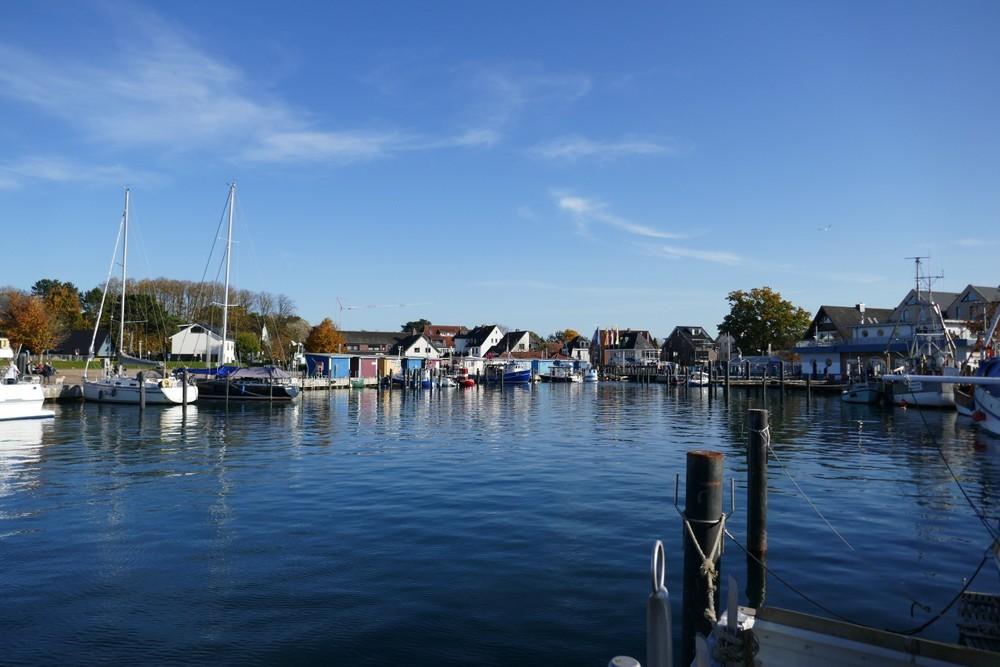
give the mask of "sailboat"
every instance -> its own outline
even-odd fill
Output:
[[[228,330],[229,293],[233,223],[236,200],[236,185],[234,181],[230,186],[227,202],[228,221],[225,257],[225,271],[221,339],[216,368],[207,372],[211,377],[197,382],[201,398],[207,400],[264,401],[292,401],[298,396],[299,390],[298,386],[292,383],[292,375],[274,366],[269,366],[254,368],[245,368],[226,366],[225,352]]]
[[[181,382],[170,378],[163,372],[161,377],[140,380],[126,375],[126,365],[151,367],[162,366],[159,362],[126,356],[123,351],[124,337],[126,282],[128,250],[128,235],[130,191],[125,188],[125,206],[118,238],[116,242],[112,260],[95,323],[83,377],[83,394],[86,401],[113,403],[139,404],[143,393],[147,404],[180,404],[186,401],[190,403],[197,399],[199,393],[195,385],[184,387]],[[106,362],[101,378],[91,380],[88,375],[90,363],[95,359],[95,344],[107,295],[114,263],[117,256],[119,239],[122,243],[121,306],[118,339],[115,343],[116,362],[113,368]]]

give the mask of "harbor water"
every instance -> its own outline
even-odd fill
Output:
[[[673,506],[675,474],[683,476],[686,450],[713,449],[725,452],[727,476],[736,480],[736,510],[729,527],[741,540],[746,530],[746,409],[766,406],[771,412],[772,442],[779,459],[770,461],[769,566],[796,586],[842,615],[879,627],[916,626],[949,601],[978,563],[989,540],[938,454],[938,444],[975,503],[993,517],[1000,515],[1000,442],[969,428],[954,414],[841,404],[838,397],[734,388],[729,399],[705,389],[602,383],[431,392],[310,392],[294,405],[196,405],[187,410],[105,405],[57,405],[55,420],[0,423],[0,632],[4,664],[115,663],[506,665],[604,664],[617,653],[643,657],[649,558],[654,539],[664,540],[675,621],[679,624],[682,526]],[[771,578],[766,602],[810,613],[823,613]],[[721,570],[744,580],[744,555],[730,543]],[[956,641],[954,609],[923,636]],[[971,589],[997,591],[997,573],[987,567]],[[835,534],[792,484],[792,477],[842,538]]]

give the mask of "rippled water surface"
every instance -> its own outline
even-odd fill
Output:
[[[748,407],[763,407],[760,391],[735,390],[728,401],[705,390],[602,384],[416,394],[363,392],[314,393],[292,406],[209,406],[169,409],[87,405],[57,406],[55,420],[0,423],[0,632],[4,645],[0,663],[152,662],[387,664],[603,664],[616,653],[644,657],[644,615],[650,547],[657,537],[665,541],[675,618],[680,616],[681,525],[672,505],[675,473],[682,473],[686,449],[718,448],[737,483],[737,511],[730,528],[742,538],[745,526],[745,415]],[[1000,442],[971,430],[954,415],[842,405],[837,398],[769,393],[774,447],[789,472],[853,548],[844,545],[803,500],[775,460],[770,465],[770,564],[775,570],[840,613],[878,626],[915,624],[930,616],[912,603],[941,607],[974,569],[988,540],[937,454],[938,441],[974,500],[993,516],[999,515]],[[767,602],[808,612],[818,611],[772,579]],[[722,569],[743,579],[744,558],[730,545]],[[953,613],[925,634],[955,640]],[[997,590],[997,574],[987,568],[973,589]]]

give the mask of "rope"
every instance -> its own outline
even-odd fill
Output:
[[[716,580],[718,575],[716,564],[721,552],[723,535],[726,531],[725,525],[726,515],[722,515],[719,520],[711,523],[720,527],[708,556],[704,553],[692,529],[690,520],[682,513],[682,518],[688,535],[698,554],[701,559],[700,573],[706,580],[707,603],[704,614],[704,618],[714,624],[718,621],[714,603],[717,586]]]
[[[827,519],[822,513],[817,506],[794,479],[781,459],[777,454],[771,445],[770,424],[762,430],[756,432],[762,433],[767,451],[771,454],[778,463],[784,473],[817,515],[846,546],[854,552],[855,548]]]
[[[779,575],[753,554],[748,551],[728,530],[724,528],[725,535],[750,558],[763,568],[768,575],[772,576],[790,590],[811,604],[828,614],[844,622],[865,627],[872,627],[845,616],[835,611],[813,598]],[[990,551],[988,548],[971,576],[966,579],[964,585],[946,605],[929,620],[915,627],[904,629],[883,628],[885,631],[903,635],[915,635],[926,629],[941,618],[968,589],[990,557]]]

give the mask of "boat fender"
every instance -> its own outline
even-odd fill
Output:
[[[972,420],[975,422],[981,422],[985,420],[986,416],[984,412],[980,410],[977,410],[972,413]]]

